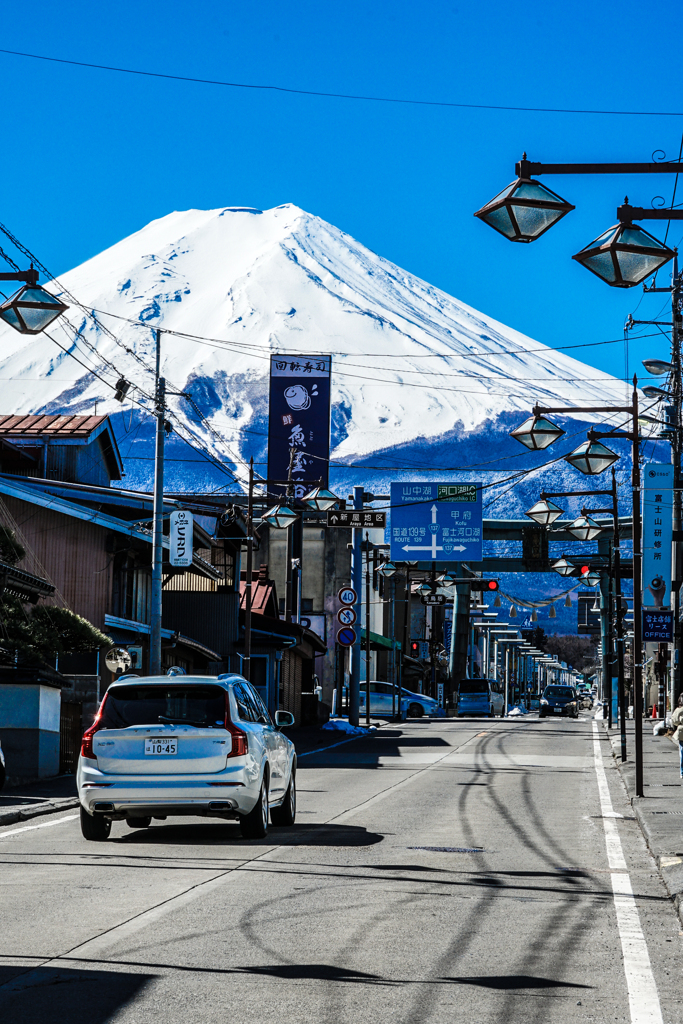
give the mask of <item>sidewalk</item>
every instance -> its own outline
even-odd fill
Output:
[[[12,824],[33,817],[78,806],[75,775],[63,775],[17,787],[7,787],[0,791],[0,826]]]
[[[668,891],[683,923],[683,787],[679,769],[679,745],[665,736],[655,738],[652,733],[653,722],[649,719],[643,721],[643,761],[644,797],[635,798],[634,723],[627,721],[627,762],[621,762],[620,735],[618,729],[612,729],[609,736],[616,765],[621,774],[636,817]]]

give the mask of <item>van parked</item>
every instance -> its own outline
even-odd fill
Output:
[[[458,695],[457,716],[469,715],[486,716],[492,717],[497,716],[504,717],[505,713],[504,698],[504,686],[502,682],[494,679],[464,679],[460,681]]]

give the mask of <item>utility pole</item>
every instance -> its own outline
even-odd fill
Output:
[[[674,638],[672,664],[671,710],[675,709],[681,688],[681,662],[683,654],[683,632],[680,620],[681,609],[680,588],[683,577],[683,546],[679,540],[682,523],[681,513],[683,477],[681,470],[682,444],[682,404],[681,345],[682,322],[681,313],[681,284],[678,267],[678,255],[676,250],[673,262],[672,287],[672,360],[673,427],[671,443],[672,449],[674,500],[673,504],[674,568],[674,581],[672,603],[674,614]]]
[[[634,618],[634,710],[636,796],[643,797],[643,750],[642,745],[643,691],[642,600],[642,542],[640,457],[637,379],[634,375],[632,406],[632,427],[633,447],[632,470],[633,514],[632,534],[633,538],[633,596]]]
[[[155,452],[153,534],[152,544],[153,558],[150,635],[150,675],[161,675],[162,666],[161,640],[162,604],[163,520],[164,463],[165,417],[165,379],[160,376],[161,330],[156,329],[156,391],[155,396],[156,442]]]
[[[249,479],[247,517],[247,552],[245,590],[245,614],[244,618],[245,632],[244,650],[242,670],[245,679],[250,680],[251,656],[251,623],[252,601],[253,555],[253,512],[254,464],[252,455],[249,465]]]
[[[366,722],[366,726],[370,726],[370,668],[371,648],[370,625],[370,547],[369,534],[366,530],[366,563],[365,586],[365,607],[366,611],[365,615],[366,625],[366,676],[365,683],[366,705],[365,714]]]
[[[360,626],[362,607],[361,591],[362,583],[362,531],[359,527],[352,531],[353,540],[352,577],[352,587],[356,594],[356,601],[353,607],[356,614],[356,639],[351,649],[351,675],[349,685],[349,722],[353,725],[359,725],[360,672],[361,662],[361,630]],[[355,486],[353,490],[353,504],[354,510],[362,510],[364,490],[362,486]]]

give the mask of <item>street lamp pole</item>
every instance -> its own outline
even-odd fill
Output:
[[[156,434],[153,511],[153,531],[152,546],[153,554],[150,627],[150,675],[160,675],[162,667],[161,634],[162,616],[162,601],[163,525],[164,459],[165,419],[165,379],[160,376],[161,360],[161,329],[156,329],[156,368],[155,372],[156,384],[155,404]]]

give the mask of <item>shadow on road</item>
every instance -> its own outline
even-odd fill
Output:
[[[547,978],[523,975],[467,977],[447,977],[441,980],[459,984],[473,985],[498,990],[538,989],[559,988],[590,989],[594,986],[577,983],[565,982]]]
[[[32,1024],[49,1024],[87,1020],[88,1024],[104,1024],[117,1016],[119,1011],[143,990],[157,975],[55,967],[40,967],[18,972],[16,968],[1,968],[0,980],[6,987],[0,987],[0,1015],[4,1020]]]
[[[262,840],[244,840],[241,836],[238,824],[230,822],[225,824],[174,824],[135,831],[111,840],[112,844],[137,847],[150,845],[159,846],[208,846],[213,845],[256,846],[299,846],[364,847],[375,845],[383,840],[383,835],[369,831],[361,826],[326,824],[298,824],[284,828],[271,827],[266,838]]]

